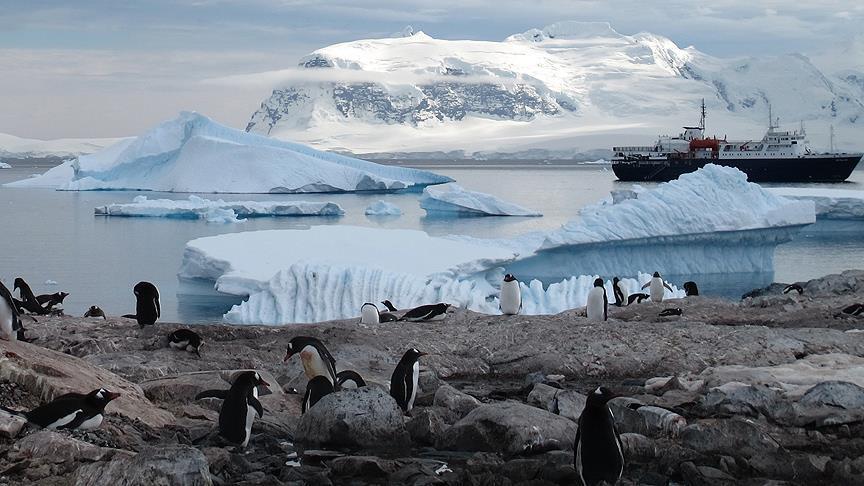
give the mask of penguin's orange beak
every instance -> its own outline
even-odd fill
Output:
[[[419,352],[419,355],[420,357],[429,355],[430,353],[423,352]]]
[[[106,398],[110,401],[120,397],[121,395],[120,393],[116,392],[107,392]]]
[[[262,378],[260,378],[258,383],[258,387],[259,386],[269,387],[269,383],[267,382]]]

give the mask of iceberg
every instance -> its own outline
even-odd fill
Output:
[[[190,195],[188,200],[149,199],[145,196],[136,196],[131,203],[117,203],[96,207],[93,213],[98,216],[142,217],[158,217],[182,219],[204,219],[209,221],[236,222],[241,218],[308,216],[342,216],[345,212],[338,204],[331,202],[284,201],[236,201],[212,200]]]
[[[1,162],[0,163],[0,169],[10,169],[11,167],[11,165],[7,163]]]
[[[48,188],[55,189],[71,180],[74,176],[74,170],[72,166],[72,160],[67,160],[41,174],[37,174],[28,178],[4,184],[5,187],[28,188]]]
[[[864,220],[864,191],[856,190],[833,189],[817,187],[813,188],[800,188],[783,187],[766,189],[773,194],[791,199],[812,201],[815,203],[816,219],[847,220]]]
[[[52,185],[63,190],[137,190],[197,193],[314,193],[319,192],[396,191],[449,182],[453,180],[424,170],[383,165],[341,155],[319,151],[304,145],[272,139],[223,126],[200,114],[183,112],[175,119],[162,123],[139,137],[123,140],[96,153],[80,156],[69,164],[72,176],[63,181],[60,176],[68,173],[68,167],[23,182],[24,186]]]
[[[365,210],[365,215],[378,216],[397,216],[402,215],[402,210],[397,206],[382,200],[380,200],[368,206]]]
[[[427,211],[427,215],[444,214],[457,214],[461,216],[542,216],[542,214],[515,204],[507,202],[489,194],[467,190],[456,184],[450,184],[440,187],[426,187],[420,199],[420,206]]]

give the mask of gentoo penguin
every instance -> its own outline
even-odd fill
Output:
[[[178,329],[171,333],[168,337],[169,346],[178,349],[187,351],[196,355],[200,358],[200,348],[204,343],[203,339],[195,332],[188,329]]]
[[[391,302],[390,300],[385,300],[381,302],[390,312],[397,312],[398,310]]]
[[[693,281],[689,281],[682,284],[685,291],[685,295],[689,297],[690,296],[698,296],[699,294],[698,288],[697,284]]]
[[[121,395],[101,388],[92,391],[88,394],[68,393],[57,397],[52,401],[27,412],[20,412],[2,407],[7,411],[24,417],[31,423],[47,429],[68,429],[87,430],[96,429],[102,424],[105,405]]]
[[[283,361],[286,362],[294,355],[299,353],[307,378],[311,380],[316,376],[325,376],[335,387],[337,383],[336,376],[335,360],[326,347],[321,341],[313,337],[303,336],[299,336],[291,339],[288,345],[286,355]]]
[[[43,305],[46,310],[51,311],[54,306],[58,305],[62,305],[64,300],[70,293],[64,292],[58,292],[53,294],[43,294],[36,296],[36,301]]]
[[[239,444],[243,447],[247,445],[251,436],[251,429],[256,416],[263,417],[263,408],[257,398],[257,386],[270,386],[256,371],[245,371],[236,377],[226,396],[219,413],[219,434],[231,442]]]
[[[317,403],[320,399],[329,394],[334,392],[333,384],[324,376],[316,376],[308,382],[304,396],[301,410],[301,414],[305,414],[305,412]]]
[[[681,316],[683,312],[681,308],[667,308],[663,310],[659,313],[660,318],[661,317],[678,316]]]
[[[446,316],[447,309],[452,305],[446,303],[423,305],[412,309],[408,311],[398,319],[401,321],[410,321],[414,322],[421,321],[432,321],[443,320]]]
[[[521,311],[522,305],[522,299],[519,281],[511,274],[505,274],[500,292],[499,306],[503,315],[516,315]]]
[[[103,319],[108,320],[103,311],[99,306],[93,305],[86,311],[83,317],[102,317]]]
[[[18,311],[12,295],[2,282],[0,282],[0,339],[11,341],[17,340],[20,331],[23,331],[23,327],[20,321]]]
[[[367,302],[361,306],[361,324],[375,324],[385,322],[393,322],[399,320],[396,316],[390,313],[384,312],[380,312],[375,304]]]
[[[627,301],[628,299],[628,305],[634,304],[634,300],[637,304],[640,303],[644,300],[649,299],[649,295],[644,293],[635,293],[629,295]]]
[[[628,305],[628,292],[626,287],[622,281],[617,277],[613,277],[613,293],[615,297],[616,304],[615,305],[619,307],[623,306]]]
[[[153,325],[161,315],[161,311],[158,288],[150,282],[143,281],[138,283],[134,286],[133,291],[136,297],[136,314],[130,317],[135,318],[140,326]]]
[[[391,377],[390,394],[397,402],[404,412],[409,412],[412,410],[418,389],[419,383],[419,358],[428,353],[421,352],[414,348],[410,348],[402,357],[395,369]]]
[[[21,300],[21,307],[31,313],[39,315],[45,315],[51,312],[38,302],[30,287],[23,278],[17,277],[14,281],[13,291],[18,289]]]
[[[608,300],[604,286],[604,282],[602,278],[597,278],[594,282],[594,287],[589,291],[586,308],[587,318],[594,321],[606,321],[608,316]]]
[[[857,303],[846,307],[840,311],[844,314],[855,316],[858,316],[864,314],[864,304]]]
[[[610,391],[604,387],[599,387],[587,397],[586,404],[579,419],[574,449],[574,466],[584,486],[593,486],[605,483],[613,485],[619,481],[623,472],[624,462],[621,441],[615,425],[614,417],[608,405],[608,401],[614,397]]]
[[[803,294],[804,290],[802,286],[800,284],[794,283],[785,287],[783,291],[783,294],[787,294],[792,291],[797,291],[799,295]]]
[[[350,381],[354,383],[354,387],[357,388],[363,387],[367,385],[365,381],[360,374],[355,371],[351,370],[343,370],[336,374],[337,380],[337,385],[339,388],[343,388],[345,383]]]
[[[659,272],[655,271],[651,280],[651,281],[642,286],[642,290],[650,286],[649,292],[652,302],[663,302],[664,288],[668,289],[672,291],[671,287],[663,280]]]

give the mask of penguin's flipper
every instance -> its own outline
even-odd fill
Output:
[[[126,314],[121,316],[121,317],[126,318],[133,319],[137,319],[137,314]]]
[[[263,417],[264,413],[264,410],[260,402],[255,398],[250,396],[248,399],[248,403],[255,409],[258,414],[259,418]]]
[[[603,320],[605,321],[608,320],[608,299],[604,289],[603,297],[604,301],[604,316]]]
[[[664,281],[663,283],[664,287],[670,291],[670,292],[674,292],[670,285],[666,282]]]
[[[648,282],[641,287],[641,289],[645,289],[649,286],[651,282],[650,281]]]
[[[210,390],[206,390],[197,394],[195,397],[195,400],[206,398],[215,398],[223,400],[227,398],[229,390],[212,389]]]
[[[80,409],[76,411],[76,414],[72,421],[66,424],[57,427],[57,429],[69,429],[74,430],[84,422],[88,418],[84,412],[84,411]]]

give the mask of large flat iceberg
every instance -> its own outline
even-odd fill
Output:
[[[784,187],[780,188],[767,188],[773,194],[792,199],[814,201],[817,219],[858,220],[864,220],[864,191],[858,190],[835,189],[818,187],[812,188],[800,188]]]
[[[338,204],[331,202],[287,201],[236,201],[212,200],[190,195],[187,200],[158,199],[149,199],[145,196],[136,196],[132,203],[117,203],[96,207],[93,214],[100,216],[143,217],[160,217],[182,219],[211,219],[215,213],[229,213],[235,220],[239,218],[268,217],[323,216],[344,216],[344,211]]]
[[[123,140],[96,153],[78,157],[66,168],[44,174],[51,179],[43,182],[39,176],[25,181],[20,186],[42,186],[51,185],[64,190],[141,190],[201,193],[296,193],[374,191],[392,191],[450,182],[449,178],[426,171],[378,164],[350,157],[319,151],[304,145],[272,139],[223,126],[200,114],[184,112],[175,119],[165,122],[136,138]],[[68,174],[71,167],[71,178],[63,180],[61,176]]]
[[[542,214],[513,203],[508,202],[489,194],[467,190],[456,184],[450,184],[440,187],[426,187],[420,199],[420,205],[429,215],[444,214],[466,216],[542,216]]]

